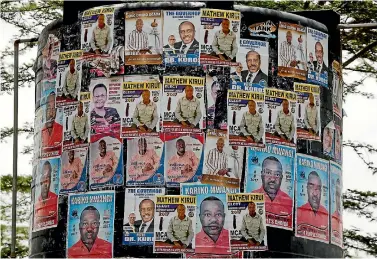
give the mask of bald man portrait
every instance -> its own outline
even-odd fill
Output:
[[[183,21],[179,26],[179,33],[181,40],[180,42],[176,42],[174,45],[174,50],[175,48],[176,53],[183,54],[194,54],[195,52],[199,53],[199,43],[195,38],[195,32],[196,32],[194,24],[189,21]]]
[[[213,175],[224,176],[230,176],[230,168],[228,168],[228,156],[225,152],[224,147],[225,142],[224,138],[219,137],[221,138],[218,138],[216,144],[216,148],[211,149],[208,153],[206,158],[206,162],[205,165],[207,169],[207,174]]]
[[[138,18],[136,21],[135,26],[136,27],[132,32],[128,34],[128,42],[127,47],[130,52],[134,55],[141,54],[151,53],[149,47],[149,43],[148,34],[144,31],[143,30],[144,23],[142,19]]]

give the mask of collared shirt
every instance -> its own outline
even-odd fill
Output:
[[[281,134],[285,134],[288,138],[290,140],[292,140],[294,136],[295,130],[295,126],[293,114],[290,112],[287,113],[289,114],[285,114],[283,110],[280,110],[278,113],[275,124],[275,128],[277,132],[281,135]]]
[[[139,227],[139,233],[148,233],[147,231],[149,227],[152,223],[153,222],[154,224],[154,220],[153,219],[151,220],[150,221],[145,223],[142,221]],[[143,224],[145,224],[144,228],[143,229]]]
[[[228,230],[223,228],[216,242],[213,241],[203,230],[203,229],[198,233],[196,234],[195,245],[195,253],[216,254],[230,254],[230,243],[229,232]]]
[[[323,229],[328,229],[329,220],[328,216],[328,212],[325,207],[324,208],[321,204],[317,212],[315,214],[309,202],[308,202],[297,209],[297,226],[298,228],[301,224],[313,226],[320,229],[325,230]]]
[[[246,82],[251,83],[253,82],[256,76],[259,72],[261,70],[259,70],[255,72],[251,72],[249,71],[247,76],[246,78]],[[258,81],[257,83],[259,83]]]
[[[254,193],[263,193],[265,198],[265,209],[266,213],[269,213],[274,215],[275,216],[285,216],[288,221],[290,221],[292,217],[293,200],[290,196],[281,190],[279,189],[273,201],[272,201],[268,195],[265,191],[264,191],[263,186],[258,189],[251,192]]]
[[[128,36],[128,50],[132,50],[136,51],[140,50],[144,50],[148,49],[149,45],[148,40],[148,35],[146,32],[142,31],[140,32],[136,30],[133,30]]]
[[[63,165],[63,169],[62,174],[60,180],[61,186],[65,189],[70,189],[74,187],[77,183],[80,178],[82,172],[83,166],[82,162],[81,162],[80,158],[76,157],[73,161],[72,163],[67,163]]]
[[[160,165],[160,159],[156,153],[154,149],[148,149],[144,155],[142,155],[138,153],[132,156],[128,170],[129,177],[134,181],[144,181],[150,178],[156,171]],[[143,173],[144,166],[149,163],[153,168],[151,170],[145,171]]]
[[[240,130],[245,136],[250,135],[254,138],[255,142],[259,142],[262,138],[262,136],[264,132],[264,128],[262,120],[262,117],[257,111],[254,115],[247,111],[243,114],[240,125]]]
[[[154,102],[150,101],[149,104],[144,104],[142,100],[141,102],[137,104],[133,115],[133,121],[137,126],[144,125],[151,129],[155,128],[158,120],[157,106]]]
[[[34,223],[35,227],[39,229],[40,228],[39,224],[44,225],[45,222],[50,221],[54,221],[50,224],[46,225],[46,226],[50,226],[56,224],[57,224],[58,214],[57,216],[58,210],[58,196],[54,193],[50,191],[49,190],[47,198],[43,200],[41,196],[38,197],[38,201],[35,203],[34,210]]]
[[[180,157],[177,153],[169,159],[168,163],[168,167],[167,176],[170,181],[177,182],[185,182],[192,178],[193,175],[195,174],[198,167],[199,161],[194,152],[190,150],[186,151],[185,151],[184,155]],[[191,166],[192,170],[193,171],[187,171],[184,173],[181,172],[181,170],[185,170],[185,166],[187,165]]]
[[[68,249],[68,258],[112,258],[112,245],[110,242],[103,240],[98,237],[97,237],[90,251],[88,249],[82,241],[81,239],[76,243]]]
[[[94,50],[99,49],[105,52],[107,52],[111,49],[110,48],[112,41],[110,33],[110,28],[109,26],[105,24],[105,25],[102,29],[98,27],[98,24],[93,30],[92,37],[90,43],[92,49]]]
[[[179,220],[178,216],[174,216],[174,217],[170,219],[168,228],[167,232],[167,236],[172,242],[176,241],[180,241],[186,245],[188,246],[191,243],[194,236],[193,228],[192,224],[192,220],[186,216],[183,220]]]
[[[105,124],[101,122],[97,122],[96,118],[102,118],[106,119],[110,117],[113,117],[111,121],[107,123],[111,124],[116,123],[120,121],[120,117],[116,109],[111,107],[104,107],[105,113],[104,117],[96,113],[95,109],[92,110],[90,115],[91,119],[91,125],[94,126],[105,125]]]
[[[206,163],[207,170],[206,174],[215,175],[217,175],[218,171],[224,169],[228,169],[228,159],[227,155],[224,150],[221,152],[216,148],[212,148],[208,153],[206,159]]]
[[[263,241],[265,233],[265,229],[263,219],[257,212],[254,217],[250,216],[249,213],[245,215],[244,214],[242,221],[242,225],[240,230],[243,237],[248,240],[249,239],[254,238],[257,242],[261,243]]]
[[[318,114],[316,105],[314,104],[312,107],[309,103],[306,107],[305,114],[305,124],[307,128],[311,128],[312,129],[316,132],[318,131],[318,122],[317,118]]]
[[[186,44],[183,43],[183,40],[182,43],[181,47],[179,51],[181,52],[179,53],[182,53],[182,49],[183,51],[183,54],[187,54],[187,52],[191,46],[193,42],[193,41],[190,43]],[[185,50],[183,50],[184,44],[186,47],[184,49]]]
[[[43,129],[42,130],[42,147],[55,147],[59,145],[61,145],[63,133],[63,128],[61,125],[54,121],[52,126],[52,130],[50,135],[48,129],[45,125]]]
[[[88,117],[84,112],[80,117],[77,113],[75,116],[72,122],[72,128],[71,132],[72,136],[74,139],[79,138],[82,140],[84,140],[88,138],[89,128],[89,122]]]
[[[78,90],[78,74],[76,70],[72,73],[71,72],[69,69],[65,77],[65,83],[63,89],[62,89],[64,94],[66,95],[70,94],[74,99],[75,97],[76,99],[79,88]]]
[[[279,58],[280,56],[279,62],[280,60],[279,64],[280,66],[289,67],[291,62],[296,60],[296,48],[292,43],[290,44],[286,41],[285,41],[281,43],[279,50],[280,53]]]
[[[226,34],[221,30],[220,30],[215,33],[212,44],[213,51],[218,55],[219,54],[224,54],[228,56],[229,58],[233,59],[237,54],[238,49],[236,35],[233,31],[229,31],[229,32],[230,33]]]
[[[184,96],[178,100],[177,106],[175,112],[175,116],[180,122],[183,121],[188,121],[192,124],[196,126],[199,122],[201,118],[202,114],[200,108],[200,102],[198,99],[194,97],[190,100],[189,100]]]
[[[118,163],[118,159],[113,151],[107,151],[104,157],[98,156],[95,160],[92,167],[91,177],[95,183],[101,183],[105,182],[113,176],[115,169],[116,171],[116,166]]]

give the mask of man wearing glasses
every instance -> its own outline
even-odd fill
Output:
[[[281,163],[276,157],[270,156],[265,158],[262,164],[262,173],[261,171],[262,186],[258,189],[253,191],[253,193],[263,193],[265,197],[265,207],[266,213],[277,215],[285,216],[289,223],[291,219],[292,215],[292,210],[293,202],[290,196],[280,189],[283,177],[283,168]]]
[[[80,218],[79,228],[80,232],[80,240],[68,249],[68,258],[112,258],[112,244],[109,242],[97,237],[98,235],[100,223],[100,214],[98,210],[93,206],[87,206],[82,212]]]
[[[154,232],[154,219],[155,203],[150,199],[145,199],[140,202],[139,207],[140,217],[143,219],[135,221],[135,226],[139,231],[138,230],[139,233]]]

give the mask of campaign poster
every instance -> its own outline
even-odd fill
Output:
[[[231,67],[231,77],[232,83],[236,83],[238,85],[246,84],[249,86],[255,86],[268,87],[268,77],[269,55],[269,41],[264,41],[245,39],[240,39],[240,46],[237,55],[237,66]]]
[[[94,136],[100,134],[111,134],[118,137],[120,135],[121,119],[120,114],[122,114],[123,108],[122,93],[122,89],[123,77],[115,77],[111,78],[98,78],[92,79],[89,88],[91,98],[90,107],[90,119],[91,123],[90,142]]]
[[[233,188],[229,187],[212,185],[208,184],[198,183],[181,183],[180,186],[180,194],[183,195],[188,195],[195,196],[201,194],[222,194],[231,193],[231,194],[240,192],[240,188]]]
[[[144,10],[140,11],[129,11],[125,12],[125,65],[157,65],[162,63],[163,41],[163,36],[162,32],[163,24],[163,11],[159,10]]]
[[[334,148],[335,140],[334,142],[335,134],[334,122],[332,121],[324,128],[322,144],[323,148],[323,154],[324,154],[332,158],[334,158]]]
[[[275,89],[266,88],[265,91],[264,117],[265,125],[265,133],[266,143],[270,143],[274,144],[285,145],[295,147],[297,138],[296,130],[297,112],[297,94],[293,92]]]
[[[303,139],[310,140],[321,141],[321,126],[320,109],[321,105],[320,100],[320,86],[315,85],[311,84],[300,83],[294,82],[294,89],[297,96],[297,107],[298,111],[297,118],[297,139]]]
[[[240,84],[232,81],[231,89],[228,90],[228,131],[229,143],[230,145],[263,147],[265,144],[265,127],[266,121],[264,100],[265,100],[264,88],[257,84],[252,85],[241,83]]]
[[[51,79],[47,80],[42,80],[42,85],[40,102],[40,106],[46,105],[50,99],[51,98],[53,97],[56,98],[56,88],[55,90],[56,83],[56,79]]]
[[[227,130],[227,91],[229,87],[230,83],[230,67],[206,65],[204,68],[206,72],[206,97],[207,95],[206,104],[207,104],[206,109],[207,120],[206,129],[216,129]]]
[[[342,118],[335,115],[334,116],[334,123],[335,127],[334,136],[334,157],[335,161],[339,164],[342,164],[342,160],[343,156],[342,151],[342,139],[343,141],[342,132]]]
[[[260,22],[254,23],[252,24],[247,27],[247,31],[251,37],[258,37],[271,39],[275,39],[276,37],[277,26],[270,20],[268,20],[264,22]]]
[[[155,216],[155,196],[165,194],[165,188],[126,188],[125,193],[125,204],[127,204],[124,209],[123,235],[122,244],[128,246],[152,246],[154,242]]]
[[[296,191],[297,195],[296,200],[296,223],[295,236],[318,241],[329,243],[329,174],[329,161],[301,154],[297,154],[296,161]]]
[[[140,76],[132,76],[130,77],[126,77],[122,89],[122,96],[124,111],[121,117],[121,138],[134,137],[141,137],[158,136],[160,129],[160,115],[161,93],[161,84],[158,77]]]
[[[263,251],[268,249],[267,240],[266,220],[265,201],[264,195],[260,193],[252,194],[227,194],[227,208],[230,214],[233,215],[232,226],[230,227],[230,243],[232,251]]]
[[[80,148],[72,149],[65,151],[63,151],[61,159],[61,163],[60,186],[60,194],[75,192],[83,192],[87,190],[87,180],[88,158],[88,147],[84,148]]]
[[[208,9],[202,8],[200,19],[201,23],[200,32],[200,39],[199,41],[201,45],[200,64],[224,65],[236,65],[237,59],[237,53],[239,48],[240,34],[240,21],[241,15],[240,11]]]
[[[199,44],[201,28],[200,17],[200,10],[171,10],[163,12],[164,17],[163,40],[164,65],[168,66],[199,66],[200,62],[200,42]]]
[[[126,185],[129,186],[162,186],[165,184],[164,173],[164,159],[165,151],[162,132],[160,136],[144,138],[146,137],[133,138],[127,139],[127,167],[126,174],[127,172]]]
[[[196,196],[197,200],[197,215],[195,235],[195,254],[216,254],[227,255],[231,254],[230,239],[230,225],[232,216],[227,209],[227,205],[226,194],[200,194]]]
[[[332,76],[333,94],[333,111],[338,117],[342,117],[342,112],[343,92],[343,84],[342,71],[341,64],[337,61],[334,60],[332,63],[332,72],[333,78]]]
[[[49,33],[45,47],[42,50],[42,58],[43,76],[43,80],[51,80],[56,78],[57,72],[57,68],[59,56],[60,48],[60,42],[58,38],[54,35]]]
[[[163,132],[201,132],[205,125],[205,120],[206,114],[204,100],[205,79],[200,77],[182,76],[164,76],[162,104],[161,110],[163,113],[162,122]]]
[[[231,146],[229,144],[226,131],[214,130],[208,130],[206,136],[204,152],[204,160],[203,173],[201,183],[222,186],[230,188],[239,188],[243,169],[244,147],[235,145]]]
[[[343,249],[343,214],[342,193],[343,184],[342,177],[342,169],[340,165],[330,160],[330,182],[331,218],[331,243],[339,246]]]
[[[329,74],[328,67],[329,66],[328,59],[328,41],[329,35],[320,31],[307,27],[307,72],[308,70],[307,78],[307,82],[317,84],[324,87],[328,87],[328,72]]]
[[[67,235],[66,242],[66,254],[67,258],[113,258],[114,228],[115,206],[115,191],[99,191],[97,192],[89,192],[81,194],[70,194],[68,197]]]
[[[123,167],[123,152],[122,143],[121,139],[116,137],[105,135],[106,136],[99,137],[91,142],[90,146],[90,150],[89,178],[89,185],[91,189],[99,188],[105,186],[116,186],[123,185],[124,180]]]
[[[63,111],[63,122],[64,126],[63,131],[63,151],[75,148],[89,147],[90,120],[90,103],[81,101],[74,105],[67,105],[62,107]]]
[[[205,138],[204,134],[177,134],[172,133],[168,134],[164,134],[165,150],[164,164],[166,187],[179,187],[180,183],[195,182],[199,182],[202,176],[204,154],[203,149]]]
[[[243,257],[243,253],[242,251],[238,251],[236,252],[232,252],[232,253],[227,255],[221,254],[207,254],[189,253],[185,253],[183,254],[183,258],[188,259],[192,259],[199,258],[197,259],[210,258],[219,258],[223,259],[227,258],[231,259],[232,258],[237,259],[235,258],[242,259]]]
[[[60,157],[55,158],[41,159],[36,169],[40,171],[37,174],[37,181],[35,185],[34,200],[34,213],[33,232],[55,227],[57,226],[58,222],[59,179],[60,169]]]
[[[264,194],[266,217],[266,222],[268,226],[289,230],[293,230],[293,213],[295,166],[295,159],[296,149],[291,147],[280,145],[267,144],[265,148],[249,148],[247,151],[247,156],[245,179],[245,193],[260,193]]]
[[[61,52],[59,55],[59,60],[57,73],[56,84],[56,104],[58,107],[72,104],[76,104],[79,99],[79,92],[81,87],[82,62],[81,58],[83,54],[83,50],[76,50],[74,51]]]
[[[84,54],[88,54],[103,55],[110,54],[114,44],[114,7],[103,7],[101,8],[96,8],[87,10],[83,12],[81,19],[81,48],[84,52]]]
[[[35,112],[34,123],[33,142],[33,161],[37,161],[40,157],[41,159],[41,130],[44,125],[45,118],[44,120],[45,113],[45,110],[42,108],[44,107],[38,107]],[[34,176],[33,179],[35,179]]]
[[[278,37],[278,75],[282,77],[291,77],[303,80],[306,80],[307,76],[306,44],[307,43],[306,34],[306,27],[301,25],[284,22],[279,22]]]
[[[158,214],[159,219],[154,222],[154,229],[155,237],[153,249],[153,253],[175,253],[194,252],[195,246],[195,241],[196,213],[196,196],[191,196],[168,195],[164,196],[156,196],[156,215]]]

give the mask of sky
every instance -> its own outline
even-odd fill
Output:
[[[350,140],[370,144],[377,147],[377,139],[376,134],[377,122],[377,84],[375,79],[367,78],[360,90],[374,94],[376,99],[368,99],[360,95],[348,95],[344,103],[343,107],[347,115],[344,119],[343,124],[343,140],[346,141]],[[362,191],[377,191],[377,175],[373,175],[367,168],[352,149],[348,148],[343,148],[343,185],[344,189],[356,189]],[[22,88],[19,92],[19,127],[28,122],[33,122],[34,116],[34,88]],[[13,95],[6,93],[0,93],[0,109],[2,111],[2,120],[0,120],[0,128],[13,126]],[[12,174],[12,148],[13,138],[7,138],[5,143],[0,143],[0,155],[1,159],[0,170],[0,175]],[[364,231],[377,233],[377,224],[372,224],[356,215],[355,214],[345,213],[344,218],[344,227],[349,228],[354,226],[359,228]],[[0,20],[1,35],[0,50],[3,51],[5,46],[17,32],[14,27]],[[19,152],[18,161],[18,173],[21,175],[31,175],[31,155],[24,155]],[[24,134],[19,136],[19,151],[21,151],[24,145],[32,145],[32,137],[28,138]],[[37,52],[36,47],[25,55],[19,58],[21,63],[32,58],[36,58]],[[344,78],[347,83],[362,77],[359,73],[353,72]],[[367,158],[377,164],[377,155],[365,154]],[[11,60],[4,61],[10,65]],[[359,254],[361,257],[366,255]]]

